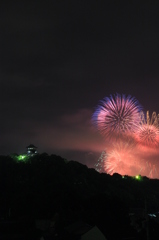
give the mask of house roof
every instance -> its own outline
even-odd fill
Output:
[[[76,222],[70,225],[65,228],[66,229],[68,233],[78,235],[82,235],[87,232],[93,227],[81,221],[77,221],[79,222]]]
[[[95,226],[87,232],[81,236],[81,240],[98,240],[96,239],[101,240],[107,240],[105,236],[103,234],[98,228],[99,227]]]
[[[73,236],[80,236],[80,239],[85,240],[97,240],[95,239],[102,240],[106,240],[105,236],[103,234],[98,228],[97,226],[91,226],[81,221],[77,222],[76,222],[70,225],[65,228],[66,231]]]

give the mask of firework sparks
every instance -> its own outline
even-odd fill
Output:
[[[102,172],[104,171],[103,166],[104,161],[106,157],[106,152],[104,151],[103,150],[96,164],[95,165],[95,170],[101,173]]]
[[[140,114],[141,107],[136,99],[130,96],[120,95],[119,94],[112,96],[111,94],[110,98],[107,97],[102,100],[93,115],[92,119],[95,124],[100,132],[107,137],[109,136],[116,135],[126,134],[127,133],[134,132],[139,125],[140,121]]]
[[[104,162],[104,166],[106,173],[110,174],[111,175],[115,173],[118,173],[122,175],[135,175],[139,173],[139,165],[138,167],[139,161],[137,165],[136,163],[136,159],[133,153],[134,149],[134,144],[127,142],[128,143],[120,141],[119,143],[113,145],[112,151],[108,152],[107,157]]]
[[[105,172],[111,175],[118,173],[122,175],[128,175],[132,176],[136,175],[141,174],[150,178],[159,178],[159,153],[158,149],[159,145],[159,113],[157,116],[156,112],[153,112],[151,117],[148,111],[144,114],[141,107],[136,99],[130,96],[116,94],[109,97],[104,98],[100,103],[92,116],[92,120],[95,125],[106,141],[105,151],[103,151],[95,167],[97,171],[101,172]]]
[[[141,120],[141,124],[137,131],[135,135],[138,142],[143,145],[151,147],[157,147],[159,144],[159,113],[157,116],[156,112],[153,112],[152,116],[150,119],[149,111],[147,111],[145,119],[142,113]]]
[[[155,163],[150,161],[143,161],[142,166],[141,170],[140,168],[140,173],[144,176],[146,176],[150,178],[158,178],[159,174],[158,176],[158,173]]]

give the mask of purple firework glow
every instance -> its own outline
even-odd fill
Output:
[[[139,126],[141,119],[140,113],[141,109],[141,107],[138,102],[134,97],[117,94],[112,96],[104,98],[100,103],[97,108],[92,118],[93,121],[97,127],[97,128],[104,136],[109,137],[113,135],[120,136],[118,135],[125,134],[135,132],[135,131]]]

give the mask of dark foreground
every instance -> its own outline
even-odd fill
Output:
[[[143,177],[138,179],[131,177],[123,177],[115,173],[113,176],[105,174],[101,174],[92,169],[88,169],[86,166],[74,161],[68,161],[56,155],[39,154],[24,161],[19,161],[14,157],[0,156],[0,239],[43,239],[74,239],[82,239],[87,233],[87,240],[91,239],[91,233],[98,238],[110,240],[143,239],[158,239],[159,233],[159,222],[158,218],[159,204],[159,180],[154,180]],[[155,216],[149,215],[153,213]]]

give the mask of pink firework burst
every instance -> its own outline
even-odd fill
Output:
[[[111,175],[115,173],[118,173],[122,175],[134,175],[138,174],[140,169],[139,162],[136,162],[136,158],[133,153],[134,151],[134,144],[127,142],[128,143],[120,141],[120,143],[114,144],[113,143],[113,147],[111,151],[107,153],[107,157],[105,158],[104,165],[105,172]]]
[[[134,132],[138,127],[141,120],[140,119],[140,115],[141,107],[136,99],[130,96],[120,95],[121,94],[116,94],[116,95],[104,98],[100,103],[93,115],[92,119],[95,124],[96,125],[98,130],[104,135],[108,137],[108,136],[124,134]]]
[[[142,112],[141,120],[142,119],[140,127],[137,130],[135,134],[135,136],[138,142],[143,145],[151,147],[157,147],[159,144],[159,115],[155,114],[157,113],[155,112],[152,113],[152,117],[150,119],[149,111],[147,111],[146,116],[145,118]]]

